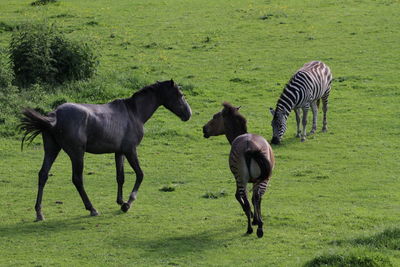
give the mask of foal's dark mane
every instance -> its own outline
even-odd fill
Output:
[[[227,138],[230,143],[232,143],[235,138],[240,135],[247,133],[247,121],[244,116],[239,113],[237,108],[233,106],[229,103],[227,102],[223,102],[224,109],[222,110],[222,114],[224,121],[225,133]]]

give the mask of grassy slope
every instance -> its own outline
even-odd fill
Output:
[[[344,254],[348,251],[369,255],[379,254],[389,258],[393,264],[400,264],[399,246],[380,246],[378,235],[388,229],[398,229],[387,240],[399,245],[400,185],[398,180],[399,160],[399,88],[397,81],[400,57],[398,42],[400,38],[398,14],[400,7],[398,1],[320,1],[288,1],[283,5],[275,1],[176,1],[120,1],[112,6],[108,1],[63,1],[58,5],[36,8],[29,7],[29,1],[8,1],[0,6],[0,21],[16,24],[27,19],[56,21],[73,38],[84,39],[95,45],[101,56],[99,77],[106,77],[115,71],[139,76],[151,81],[173,78],[182,83],[195,86],[187,95],[194,112],[192,120],[184,124],[164,109],[160,109],[146,126],[147,133],[139,149],[145,179],[134,207],[129,213],[121,215],[115,202],[116,188],[113,155],[87,155],[85,174],[87,191],[93,203],[102,214],[95,218],[89,218],[70,180],[70,164],[64,153],[56,162],[45,191],[44,210],[47,221],[39,224],[33,223],[36,188],[36,174],[41,163],[42,154],[39,137],[33,146],[20,153],[18,141],[0,139],[0,196],[0,233],[1,265],[70,265],[78,263],[92,265],[232,265],[300,265],[322,253]],[[305,62],[314,59],[322,59],[330,66],[336,78],[330,100],[329,133],[315,135],[302,145],[294,137],[294,117],[290,118],[284,145],[275,148],[277,163],[270,189],[263,200],[266,233],[263,239],[241,236],[245,231],[245,218],[234,196],[234,184],[227,165],[228,144],[223,136],[206,140],[201,137],[201,127],[220,107],[220,101],[227,100],[242,106],[242,113],[248,118],[250,130],[270,138],[271,132],[267,108],[274,105],[285,83],[293,72]],[[227,197],[209,201],[201,197],[208,190],[229,192]],[[133,174],[127,166],[126,194],[131,188]],[[167,184],[176,184],[176,191],[167,193],[157,190]],[[4,46],[9,39],[9,33],[1,33],[0,42]],[[131,93],[127,90],[122,90],[123,97]],[[366,245],[359,238],[372,241]]]

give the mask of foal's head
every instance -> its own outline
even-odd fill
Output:
[[[189,120],[192,114],[192,111],[183,94],[176,83],[172,79],[168,81],[157,82],[158,89],[158,96],[163,106],[178,116],[183,121]]]
[[[239,113],[239,107],[233,107],[229,102],[225,102],[221,105],[223,105],[223,109],[219,112],[213,115],[213,118],[203,126],[203,134],[205,138],[212,136],[216,136],[220,135],[225,134],[230,143],[238,136],[242,134],[247,133],[247,122],[245,118]]]

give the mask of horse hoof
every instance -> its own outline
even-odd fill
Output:
[[[262,228],[258,228],[257,231],[257,237],[259,238],[263,237],[263,229]]]
[[[306,138],[301,138],[301,142],[305,142]]]
[[[97,216],[100,214],[96,211],[98,210],[93,209],[92,211],[91,209],[90,216]]]
[[[323,128],[322,131],[324,133],[328,132],[327,131],[327,128]]]
[[[123,203],[121,206],[121,210],[126,213],[130,208],[130,205],[127,203]]]
[[[44,216],[42,215],[37,215],[36,220],[35,218],[35,222],[37,222],[44,221]]]
[[[253,229],[252,228],[248,228],[247,232],[245,233],[248,234],[252,234],[253,233]]]

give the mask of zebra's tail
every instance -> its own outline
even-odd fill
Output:
[[[252,159],[257,163],[259,167],[261,172],[259,176],[257,178],[253,178],[260,182],[270,176],[272,171],[271,165],[269,161],[265,156],[260,150],[249,150],[245,152],[245,159],[249,174],[251,174],[250,165]]]
[[[23,131],[23,137],[21,143],[21,150],[23,150],[23,146],[25,141],[29,141],[28,145],[34,140],[36,136],[45,131],[49,131],[55,123],[55,119],[41,114],[34,110],[29,108],[25,108],[22,112],[23,117],[20,119],[20,123],[17,127],[21,133]]]
[[[320,99],[318,99],[316,103],[317,105],[317,109],[319,109],[320,103]]]

